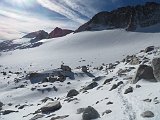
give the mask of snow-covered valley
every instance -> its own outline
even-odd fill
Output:
[[[159,82],[149,82],[142,78],[136,84],[132,84],[133,79],[135,79],[137,69],[143,64],[151,66],[153,58],[159,57],[160,53],[159,43],[160,33],[158,32],[128,32],[124,30],[119,29],[115,30],[110,30],[86,32],[72,34],[59,38],[40,40],[43,44],[37,47],[25,49],[17,49],[13,51],[1,52],[0,57],[0,100],[3,104],[0,119],[5,120],[57,120],[61,119],[68,120],[81,120],[83,115],[83,111],[86,107],[91,106],[97,110],[99,114],[98,120],[160,120],[159,110],[160,104],[160,97],[159,93],[160,91]],[[38,110],[49,103],[54,101],[60,101],[61,106],[57,111],[44,113]],[[45,81],[53,74],[59,74],[59,70],[61,74],[65,74],[66,80],[60,77],[55,81]],[[132,64],[124,59],[128,56],[126,55],[135,55],[138,59],[138,63]],[[151,111],[155,114],[151,118],[147,118],[140,114],[146,111]],[[66,97],[68,92],[73,89],[77,90],[78,93],[72,97]],[[14,40],[14,43],[21,43],[28,44],[28,39],[20,39],[18,40]],[[149,46],[156,46],[154,49],[148,52],[142,51]],[[72,69],[66,70],[60,69],[62,64],[67,65]],[[9,114],[4,114],[4,110],[14,110]],[[90,70],[82,71],[82,66],[85,66]],[[131,88],[132,88],[130,92],[126,93],[126,89]],[[33,78],[35,83],[31,83]],[[134,59],[133,56],[128,59]],[[57,77],[57,75],[52,76]]]

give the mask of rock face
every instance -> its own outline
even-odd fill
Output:
[[[153,72],[154,76],[158,82],[159,80],[160,82],[160,58],[154,58],[152,61]]]
[[[79,93],[77,90],[73,89],[69,91],[67,95],[67,97],[70,97],[77,96]]]
[[[134,85],[136,83],[141,79],[149,80],[151,82],[155,82],[155,78],[153,72],[153,68],[150,66],[144,65],[140,65],[138,69],[135,77],[132,82]]]
[[[138,26],[142,27],[146,27],[160,23],[160,4],[152,2],[148,2],[144,5],[131,6],[123,7],[119,8],[110,12],[101,12],[97,14],[88,22],[78,28],[75,32],[89,31],[98,30],[121,28],[125,29],[128,31],[135,31]]]
[[[50,33],[49,34],[48,38],[54,38],[66,36],[66,35],[71,33],[74,32],[74,31],[66,29],[62,29],[57,27]]]
[[[154,117],[154,113],[150,111],[146,111],[140,115],[145,118],[150,118]]]
[[[40,109],[42,113],[46,113],[55,112],[55,111],[60,109],[62,107],[60,102],[58,101],[53,101],[55,102],[51,102],[47,104],[41,108]]]
[[[96,119],[100,117],[99,113],[92,107],[90,106],[88,106],[84,111],[82,116],[83,120],[89,120]]]

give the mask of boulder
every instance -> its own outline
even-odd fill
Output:
[[[88,68],[86,66],[82,66],[82,72],[87,73],[88,72]]]
[[[79,93],[77,90],[73,89],[69,91],[67,95],[67,97],[70,97],[77,96]]]
[[[129,87],[129,88],[125,90],[124,94],[127,94],[133,92],[133,87]]]
[[[151,82],[155,82],[155,78],[153,72],[153,68],[150,66],[144,65],[140,65],[136,73],[135,77],[132,82],[134,84],[136,84],[139,80],[143,79],[147,80]]]
[[[157,81],[160,81],[160,58],[154,58],[152,61],[153,72],[154,76]]]
[[[85,87],[84,90],[89,90],[94,88],[98,86],[98,83],[96,82],[92,82],[92,83]]]
[[[83,120],[89,120],[96,119],[100,117],[99,113],[92,107],[90,106],[88,106],[84,111],[82,116]]]
[[[112,81],[114,79],[112,78],[108,78],[110,79],[106,79],[103,84],[106,84]]]
[[[58,101],[53,101],[55,102],[50,102],[41,108],[40,107],[40,111],[43,113],[46,113],[55,112],[55,111],[60,109],[62,107],[60,102]]]
[[[146,111],[144,112],[140,115],[144,118],[150,118],[154,117],[154,113],[151,111]]]
[[[118,86],[115,84],[114,83],[109,91],[111,91],[117,88]]]
[[[107,110],[103,112],[102,115],[103,116],[106,114],[108,114],[112,112],[111,110]]]

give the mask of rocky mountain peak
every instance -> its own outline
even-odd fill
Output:
[[[73,31],[68,29],[62,29],[58,27],[57,27],[50,33],[49,34],[49,38],[53,38],[66,36],[66,35],[71,33],[75,31]]]
[[[101,12],[97,14],[89,21],[83,25],[79,27],[76,31],[76,32],[89,31],[100,30],[115,29],[120,28],[125,29],[128,31],[133,31],[137,29],[139,27],[146,27],[160,23],[160,4],[153,2],[148,2],[144,5],[131,6],[123,7],[119,8],[110,12],[107,11]]]

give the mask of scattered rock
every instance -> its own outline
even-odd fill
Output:
[[[17,112],[19,111],[9,110],[6,110],[2,111],[2,114],[5,115],[16,112]]]
[[[55,112],[55,111],[60,109],[62,107],[60,102],[58,101],[53,101],[55,102],[51,102],[47,104],[41,108],[40,107],[40,111],[43,113],[46,113]]]
[[[151,99],[145,99],[142,101],[147,102],[151,102],[153,100]]]
[[[88,72],[88,68],[86,66],[82,66],[82,72],[87,73]]]
[[[27,106],[29,105],[23,105],[19,107],[18,108],[18,109],[22,109]]]
[[[89,120],[96,119],[100,117],[99,113],[92,107],[90,106],[88,106],[84,111],[82,116],[83,120]]]
[[[117,88],[118,86],[115,84],[114,83],[109,91],[111,91]]]
[[[106,84],[112,81],[114,79],[112,78],[108,78],[110,79],[106,79],[103,84]]]
[[[62,116],[52,117],[51,120],[59,120],[64,119],[68,117],[69,117],[69,115],[66,115]]]
[[[140,88],[142,86],[140,85],[136,85],[136,88]]]
[[[92,83],[85,87],[84,90],[89,90],[94,88],[98,86],[98,83],[96,82],[92,82]]]
[[[101,79],[105,78],[105,76],[97,76],[99,77],[95,77],[92,81],[96,81],[94,82],[98,81],[103,80]]]
[[[108,114],[112,112],[111,110],[106,110],[106,111],[102,113],[102,116],[106,114]]]
[[[144,118],[150,118],[154,117],[154,113],[150,111],[146,111],[144,112],[140,115]]]
[[[43,100],[40,100],[44,103],[48,101],[49,100],[54,101],[54,99],[48,97],[44,98]]]
[[[32,118],[29,120],[36,120],[45,116],[42,114],[38,114],[36,115]]]
[[[117,83],[117,86],[119,86],[123,84],[123,81],[121,81]]]
[[[70,97],[77,96],[79,93],[77,90],[73,89],[69,91],[67,95],[67,97]]]
[[[108,102],[107,105],[113,104],[113,102]]]

